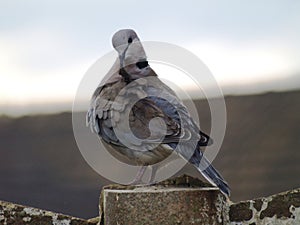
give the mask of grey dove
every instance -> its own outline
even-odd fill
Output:
[[[112,42],[113,46],[118,53],[118,58],[109,72],[108,78],[101,82],[93,94],[91,101],[90,108],[87,114],[87,124],[101,139],[104,144],[109,148],[111,153],[118,158],[134,165],[142,166],[132,184],[138,184],[145,171],[146,166],[153,165],[165,159],[174,151],[181,157],[196,167],[199,172],[213,185],[219,187],[222,192],[228,196],[230,195],[230,190],[228,185],[221,175],[211,164],[206,158],[199,147],[211,145],[213,140],[206,134],[201,131],[198,126],[191,117],[187,109],[182,102],[176,95],[175,92],[160,80],[155,72],[148,63],[146,54],[136,33],[130,29],[121,29],[113,35]]]

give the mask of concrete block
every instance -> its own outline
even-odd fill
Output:
[[[123,186],[113,185],[104,187],[101,198],[101,206],[100,215],[102,215],[102,222],[106,225],[110,225],[145,224],[149,225],[153,224],[168,225],[180,224],[184,225],[189,224],[193,224],[198,225],[203,224],[216,225],[229,223],[228,206],[225,196],[216,188],[201,184],[199,180],[190,177],[184,176],[157,185],[136,187],[132,186]]]

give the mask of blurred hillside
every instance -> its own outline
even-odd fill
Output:
[[[97,208],[100,189],[103,184],[109,183],[92,170],[83,159],[74,140],[72,128],[71,113],[63,113],[58,115],[28,116],[17,118],[9,118],[4,116],[0,117],[0,147],[1,151],[0,166],[0,199],[60,212],[86,218],[97,216]],[[238,201],[268,195],[300,186],[299,174],[300,168],[300,103],[300,91],[276,93],[248,96],[232,96],[226,97],[227,115],[227,129],[222,148],[213,164],[224,176],[231,186],[232,192],[232,201]],[[201,126],[202,130],[208,130],[210,117],[206,101],[196,100],[196,104],[199,111]]]

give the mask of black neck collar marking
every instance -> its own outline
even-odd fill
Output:
[[[125,82],[128,83],[130,83],[132,80],[130,74],[128,74],[126,70],[125,71],[124,67],[121,67],[119,71],[119,74],[123,77]],[[143,61],[141,61],[136,63],[136,66],[140,69],[142,69],[148,66],[149,65],[147,60]]]
[[[136,66],[140,69],[142,69],[148,66],[148,62],[146,59],[145,61],[141,61],[136,63]]]
[[[120,67],[119,73],[124,79],[124,80],[127,84],[131,82],[132,81],[130,75],[131,74],[128,74],[126,70],[122,67],[121,69]]]

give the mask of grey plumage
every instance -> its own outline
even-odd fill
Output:
[[[116,155],[119,159],[131,164],[144,166],[152,165],[161,161],[170,155],[174,150],[180,156],[195,166],[204,177],[214,185],[218,186],[224,194],[229,195],[229,187],[222,177],[204,156],[200,149],[201,146],[206,146],[212,144],[212,140],[209,136],[202,132],[190,116],[189,112],[182,102],[170,88],[162,82],[148,64],[145,52],[137,35],[133,30],[126,29],[118,31],[112,38],[113,45],[119,55],[119,57],[109,72],[108,79],[101,83],[95,91],[91,100],[91,105],[87,115],[87,125],[91,127],[92,131],[98,134],[106,145],[109,145],[113,150],[112,154]]]

